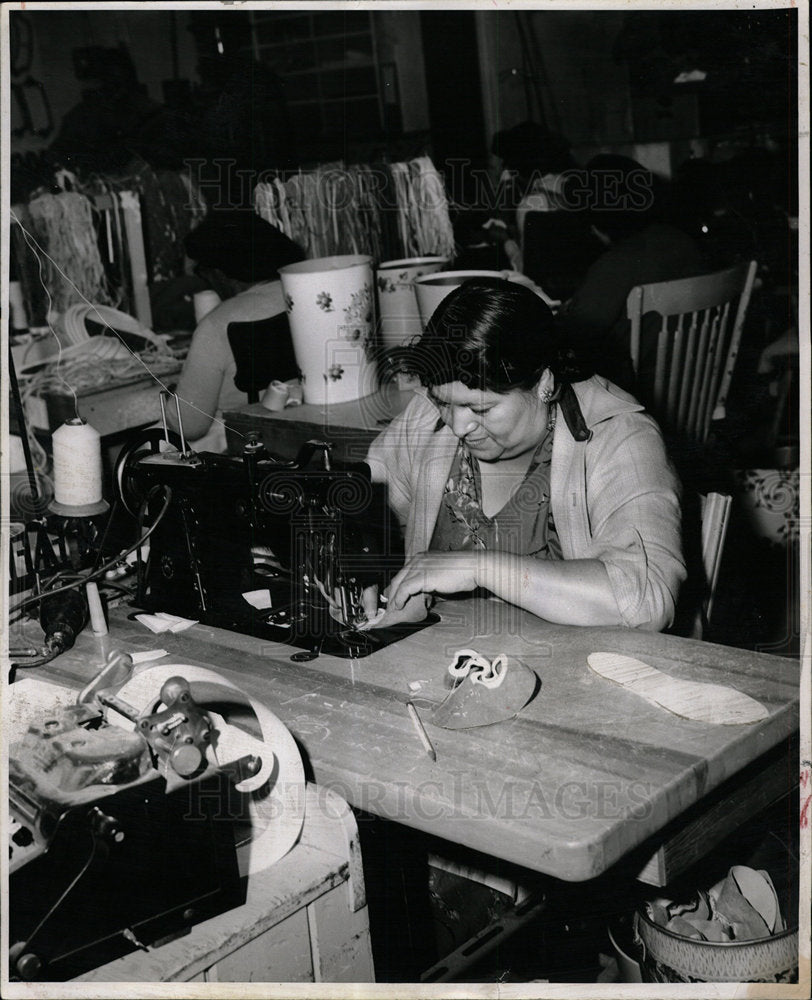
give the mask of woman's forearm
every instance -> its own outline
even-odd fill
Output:
[[[476,573],[477,584],[499,597],[551,622],[576,625],[622,625],[622,620],[604,564],[596,559],[572,560],[541,560],[530,557],[515,556],[499,552],[478,553]]]
[[[623,622],[605,565],[597,559],[569,560],[541,560],[528,556],[516,556],[494,551],[451,551],[447,552],[424,552],[411,557],[394,578],[389,589],[389,610],[398,613],[413,596],[420,594],[444,594],[473,591],[478,587],[485,588],[497,596],[551,622],[576,625],[621,625]]]
[[[181,417],[187,441],[193,441],[205,435],[209,429],[216,412],[223,379],[223,372],[189,356],[181,374],[176,390],[180,405]],[[178,420],[174,403],[167,408],[167,421],[173,429],[177,429]]]

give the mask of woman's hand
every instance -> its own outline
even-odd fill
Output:
[[[451,593],[474,590],[478,586],[477,567],[481,554],[476,552],[423,552],[411,558],[393,579],[388,589],[388,613],[401,611],[409,599],[419,594],[442,593]]]
[[[366,628],[372,629],[389,627],[404,623],[413,623],[422,622],[428,614],[429,596],[421,593],[409,598],[400,610],[396,610],[388,606],[382,616],[365,626],[361,626],[362,630]]]

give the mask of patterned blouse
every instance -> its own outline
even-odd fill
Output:
[[[544,559],[562,559],[562,553],[550,506],[550,468],[556,407],[551,405],[547,430],[535,451],[523,481],[503,507],[492,518],[484,514],[481,505],[481,481],[478,461],[470,455],[468,448],[460,442],[451,468],[430,546],[432,551],[457,551],[483,549],[502,551]]]

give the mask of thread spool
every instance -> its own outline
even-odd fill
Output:
[[[9,282],[9,308],[11,323],[11,331],[24,330],[28,329],[29,324],[22,292],[21,286],[19,281],[14,280]]]
[[[100,434],[79,416],[68,420],[53,433],[53,455],[54,499],[50,507],[55,513],[71,516],[84,516],[103,512],[109,506],[102,498],[102,462]]]
[[[290,390],[286,383],[274,379],[270,384],[261,398],[261,404],[267,409],[271,411],[280,411],[284,409],[288,402],[290,394]]]
[[[8,472],[12,474],[26,471],[25,453],[22,438],[18,435],[8,435],[8,447],[9,461]]]
[[[194,294],[193,301],[195,319],[196,323],[200,323],[203,318],[221,303],[221,299],[217,292],[211,289],[207,289]]]

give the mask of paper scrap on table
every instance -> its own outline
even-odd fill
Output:
[[[622,654],[596,652],[588,655],[587,662],[595,673],[625,688],[649,702],[685,719],[719,725],[749,724],[768,717],[769,712],[760,702],[733,688],[719,684],[685,680],[671,676],[639,660]]]
[[[164,649],[150,650],[132,652],[129,654],[134,666],[147,662],[153,661],[168,655],[168,651]]]
[[[160,612],[155,614],[137,614],[135,618],[156,634],[169,631],[174,633],[182,631],[198,623],[196,620],[191,620],[168,614],[164,612]]]
[[[257,610],[269,610],[272,606],[272,602],[270,592],[267,588],[242,593],[243,598]]]

